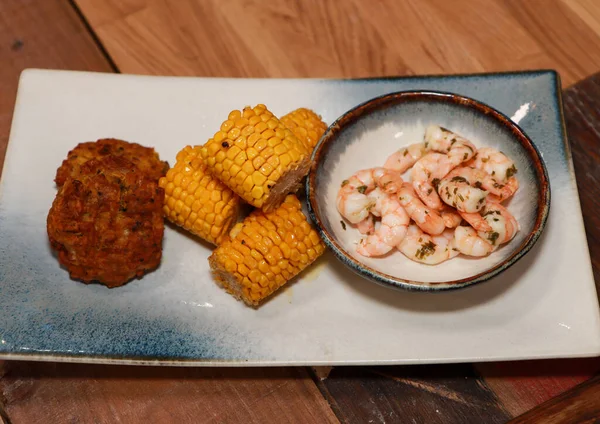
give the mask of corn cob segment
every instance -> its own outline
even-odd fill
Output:
[[[279,206],[287,194],[296,191],[300,186],[300,181],[308,172],[310,164],[310,153],[308,148],[263,105],[259,104],[253,108],[247,106],[241,111],[235,110],[230,113],[227,120],[222,123],[220,130],[201,149],[202,156],[210,172],[250,204],[267,212]]]
[[[268,297],[317,259],[325,251],[325,246],[318,234],[311,226],[302,211],[300,202],[295,195],[288,195],[278,208],[268,213],[258,210],[253,211],[244,221],[233,228],[228,239],[215,249],[209,259],[210,266],[216,280],[228,293],[252,306],[257,306]]]
[[[298,139],[302,141],[308,146],[310,151],[312,151],[328,127],[322,120],[320,116],[310,109],[304,108],[299,108],[285,115],[281,118],[281,122],[295,134]]]
[[[226,186],[208,172],[204,163],[200,156],[200,146],[195,147],[187,146],[177,154],[176,163],[167,173],[165,177],[160,178],[159,184],[165,191],[164,213],[168,220],[213,244],[218,245],[227,234],[232,225],[237,221],[241,199]]]

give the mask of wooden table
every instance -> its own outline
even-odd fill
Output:
[[[2,166],[19,74],[25,67],[34,67],[170,75],[273,77],[317,76],[341,77],[470,72],[540,68],[555,68],[562,74],[568,126],[596,283],[600,283],[600,157],[600,75],[588,76],[600,70],[600,2],[594,0],[460,1],[433,0],[375,1],[369,7],[365,1],[297,1],[189,0],[176,1],[124,0],[1,0],[0,15],[0,171]],[[110,422],[311,423],[338,422],[361,423],[502,423],[515,418],[515,422],[600,422],[600,358],[576,360],[558,360],[436,366],[335,368],[325,380],[326,369],[287,368],[247,369],[158,368],[15,362],[0,364],[0,422],[15,423]]]

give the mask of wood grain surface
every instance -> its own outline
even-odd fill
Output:
[[[14,362],[0,382],[0,392],[4,400],[4,408],[12,423],[66,423],[79,422],[112,423],[116,422],[131,423],[285,423],[314,424],[337,423],[337,419],[304,368],[277,368],[261,369],[140,367]]]
[[[573,423],[586,424],[597,424],[600,420],[600,377],[598,376],[585,382],[568,392],[564,393],[541,405],[537,408],[510,421],[511,424],[535,424],[539,423],[550,424],[569,424]]]
[[[439,0],[374,1],[368,8],[361,0],[336,1],[182,0],[177,2],[140,0],[75,0],[117,67],[111,63],[72,4],[64,0],[2,0],[0,10],[0,173],[10,124],[19,72],[26,67],[40,67],[170,75],[290,77],[315,76],[346,77],[491,71],[550,67],[558,70],[567,86],[600,69],[600,3],[595,0],[461,0],[450,2]],[[597,417],[599,379],[588,380],[600,370],[600,358],[581,360],[563,360],[439,366],[334,368],[325,380],[328,369],[318,368],[313,381],[305,368],[233,369],[159,368],[16,362],[0,363],[0,423],[67,422],[241,422],[456,423],[505,422],[515,416],[519,422],[590,422]],[[565,110],[596,282],[600,281],[600,195],[600,75],[580,82],[564,92]]]
[[[111,72],[112,68],[76,12],[70,4],[62,0],[1,0],[0,5],[0,173],[1,174],[8,139],[19,75],[24,68],[31,67]]]
[[[359,0],[272,0],[181,0],[177,1],[143,0],[75,0],[122,72],[142,74],[247,77],[363,77],[417,74],[462,73],[540,68],[555,68],[560,72],[564,85],[568,86],[600,69],[600,3],[596,0],[377,0],[370,2]]]

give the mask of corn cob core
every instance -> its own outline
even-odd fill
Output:
[[[216,280],[228,293],[252,306],[256,306],[308,266],[324,252],[325,246],[318,234],[311,226],[302,211],[300,202],[295,195],[288,195],[280,206],[272,212],[266,213],[260,210],[253,211],[244,221],[233,228],[228,239],[215,249],[209,258],[209,262]]]
[[[222,123],[220,130],[202,147],[201,154],[210,172],[250,204],[265,211],[269,211],[279,206],[287,194],[296,191],[300,186],[300,181],[308,173],[310,152],[305,144],[297,139],[264,105],[259,104],[253,108],[247,106],[241,111],[235,110],[230,113],[227,120]]]
[[[327,128],[327,125],[322,120],[320,116],[310,109],[304,108],[299,108],[285,115],[281,118],[281,122],[295,134],[297,138],[304,142],[309,148],[311,152],[314,148]]]
[[[167,173],[165,177],[160,178],[159,184],[165,191],[164,213],[168,220],[209,242],[218,245],[226,235],[233,223],[237,221],[241,199],[226,186],[208,172],[200,154],[201,146],[187,146],[177,154],[176,163]]]

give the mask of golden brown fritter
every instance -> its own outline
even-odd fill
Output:
[[[69,176],[78,177],[82,165],[89,160],[94,159],[98,159],[110,155],[121,156],[130,161],[149,177],[156,180],[165,175],[169,168],[168,162],[160,161],[158,154],[152,148],[148,148],[136,143],[131,143],[115,139],[110,138],[106,139],[101,139],[95,142],[87,142],[78,144],[74,149],[69,152],[67,157],[57,171],[55,181],[58,187],[62,186]]]
[[[164,200],[164,192],[155,179],[147,176],[138,169],[135,164],[122,156],[108,155],[97,159],[92,159],[78,166],[78,178],[66,178],[54,201],[47,218],[47,229],[51,245],[58,253],[60,263],[68,269],[71,278],[81,280],[86,283],[97,281],[109,287],[121,286],[133,278],[141,276],[160,265],[164,227],[162,211]]]

